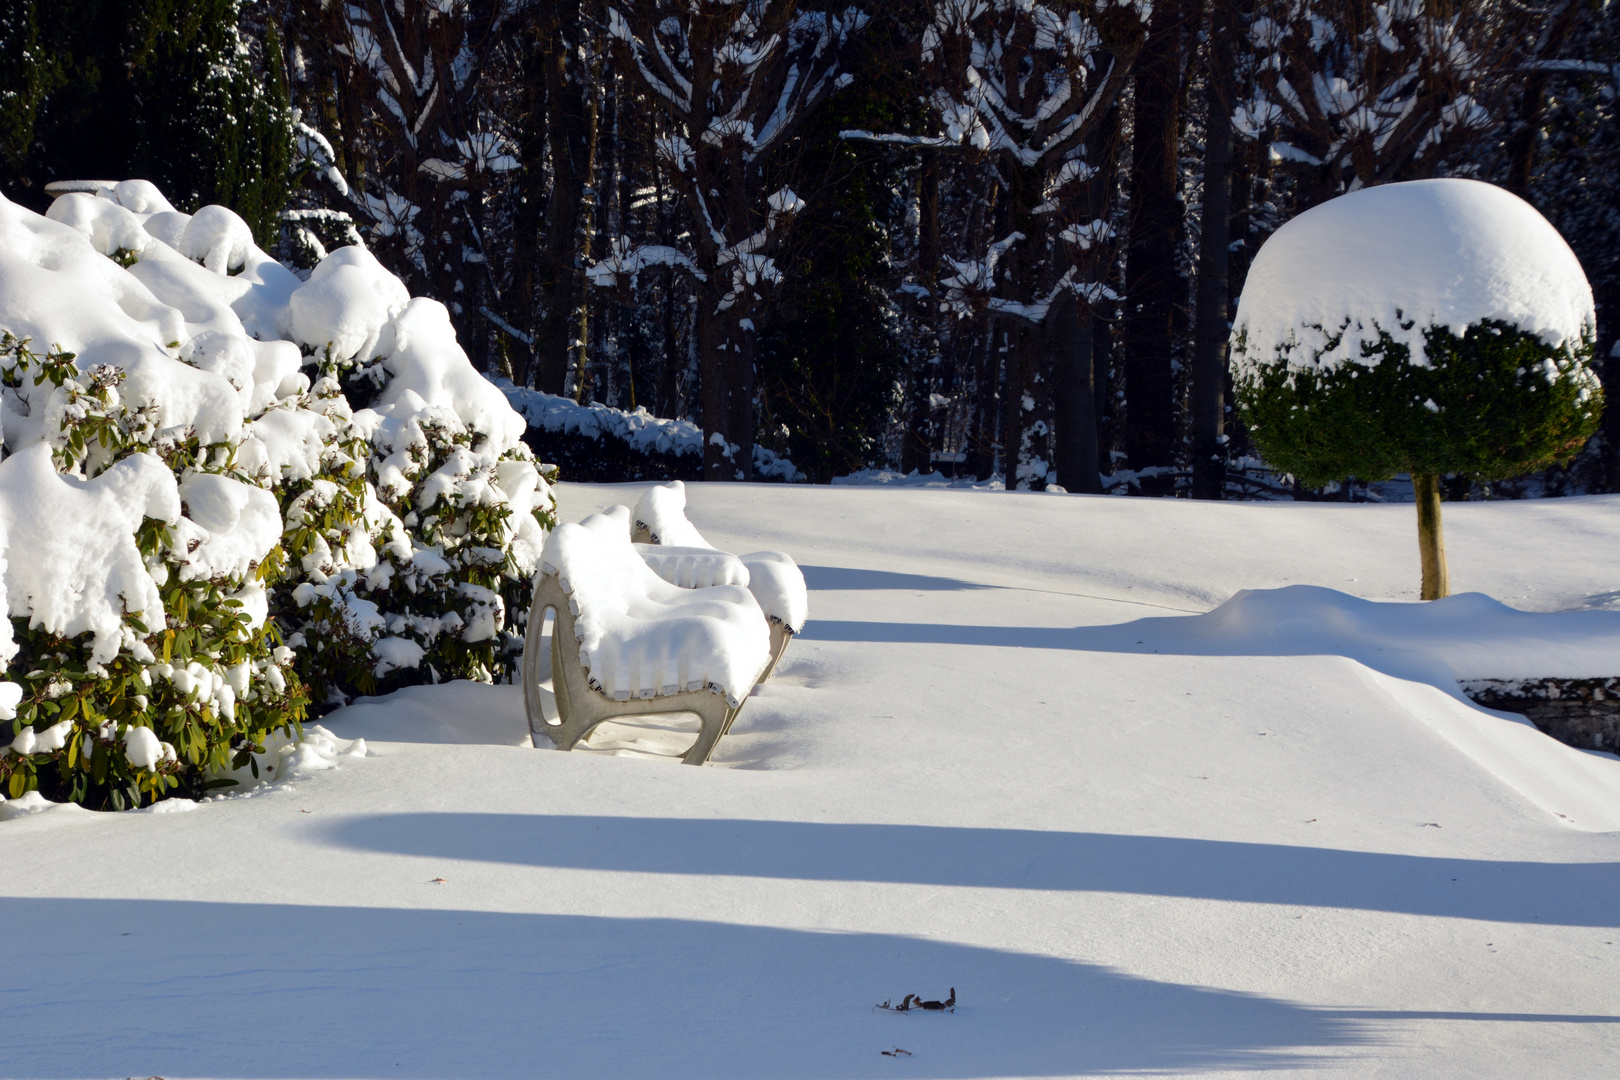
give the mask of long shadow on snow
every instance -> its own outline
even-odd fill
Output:
[[[324,836],[338,846],[396,854],[559,868],[813,880],[1127,893],[1257,903],[1345,908],[1519,923],[1586,926],[1620,926],[1620,863],[1495,862],[1256,843],[1113,834],[889,824],[842,824],[783,821],[423,812],[351,819],[323,827]]]
[[[880,590],[945,591],[994,589],[999,587],[959,579],[917,574],[839,567],[800,565],[807,587],[813,590],[851,591]]]
[[[0,1014],[6,1018],[0,1077],[148,1076],[325,1077],[744,1078],[857,1078],[893,1076],[894,1065],[878,1052],[901,1045],[930,1076],[963,1077],[1263,1068],[1310,1064],[1321,1050],[1383,1041],[1396,1022],[1438,1015],[1320,1009],[1261,996],[1147,980],[1091,964],[899,936],[808,932],[700,921],[434,910],[66,898],[0,899],[0,924],[14,929],[0,977]],[[874,1002],[910,993],[943,994],[954,985],[962,1005],[956,1014],[894,1014],[873,1009]],[[1447,1014],[1459,1018],[1576,1022],[1610,1017]],[[401,902],[422,894],[420,881],[399,881]]]

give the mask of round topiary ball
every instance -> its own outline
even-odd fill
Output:
[[[1233,332],[1233,374],[1240,410],[1258,447],[1271,464],[1314,486],[1352,476],[1372,481],[1410,472],[1418,495],[1425,599],[1448,592],[1439,516],[1439,477],[1450,472],[1497,480],[1569,460],[1597,429],[1604,399],[1592,359],[1595,318],[1591,288],[1567,243],[1532,206],[1506,191],[1478,181],[1446,179],[1388,185],[1346,195],[1308,211],[1279,229],[1258,253],[1244,287]]]

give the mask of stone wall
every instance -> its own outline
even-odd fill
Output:
[[[1486,708],[1523,714],[1545,733],[1574,747],[1620,753],[1620,677],[1592,679],[1469,680],[1460,684],[1463,694]]]

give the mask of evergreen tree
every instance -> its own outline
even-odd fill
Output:
[[[1441,478],[1448,473],[1486,480],[1515,476],[1570,459],[1597,429],[1604,399],[1593,361],[1593,295],[1570,248],[1535,210],[1506,191],[1471,180],[1431,180],[1355,192],[1310,210],[1279,230],[1256,259],[1233,339],[1237,393],[1249,431],[1271,464],[1313,487],[1348,478],[1383,480],[1409,472],[1417,497],[1424,600],[1447,596],[1448,582],[1440,522]],[[1481,311],[1513,313],[1511,321]]]
[[[7,193],[41,207],[44,185],[52,180],[145,178],[154,182],[184,211],[212,202],[237,206],[262,244],[274,239],[287,195],[291,140],[287,86],[274,25],[266,25],[261,39],[252,40],[242,34],[242,0],[10,0],[0,20],[0,52],[25,59],[4,77],[11,81],[0,104],[0,156]]]

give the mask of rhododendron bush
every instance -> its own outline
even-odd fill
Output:
[[[554,517],[549,485],[521,438],[525,422],[467,361],[441,303],[413,297],[360,246],[333,251],[304,280],[256,248],[246,223],[223,206],[179,214],[149,182],[129,181],[60,195],[44,217],[0,199],[0,436],[0,567],[12,619],[0,622],[0,786],[13,797],[37,788],[50,798],[120,808],[253,779],[314,709],[417,681],[507,679],[515,669],[527,583]]]

